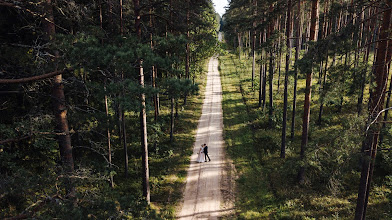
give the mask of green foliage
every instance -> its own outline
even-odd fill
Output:
[[[269,128],[268,109],[262,110],[256,107],[258,100],[258,91],[251,88],[250,73],[251,60],[243,59],[241,65],[231,54],[220,57],[220,68],[222,77],[225,136],[229,154],[233,158],[239,177],[237,184],[238,191],[236,205],[239,219],[315,219],[350,218],[355,208],[354,203],[357,191],[357,181],[359,177],[358,167],[365,115],[358,116],[351,108],[352,100],[345,98],[344,107],[339,114],[328,106],[324,110],[322,125],[314,125],[318,115],[314,113],[311,119],[309,142],[306,151],[305,161],[301,163],[299,159],[300,133],[300,125],[298,121],[294,141],[287,142],[286,159],[279,159],[280,148],[281,122],[277,121],[276,126]],[[380,218],[379,210],[387,210],[390,205],[389,190],[384,177],[390,174],[390,159],[389,151],[382,152],[378,151],[379,156],[376,161],[375,193],[370,196],[369,216]],[[365,67],[358,64],[358,69],[346,69],[343,65],[339,65],[334,69],[330,69],[331,79],[344,83],[344,94],[350,94],[349,85],[353,83],[352,78],[344,79],[338,72],[346,71],[347,76]],[[300,166],[304,166],[306,171],[305,185],[301,187],[297,183],[298,170]],[[277,93],[274,87],[275,112],[282,108],[282,95]],[[331,85],[328,89],[326,100],[342,96],[337,92],[332,96],[332,91],[343,88]],[[317,92],[312,107],[312,112],[318,112]],[[298,83],[299,91],[303,88],[305,79],[300,79]],[[297,119],[302,118],[302,112],[298,111]],[[274,117],[279,121],[279,112]],[[383,148],[389,149],[388,144],[384,144]],[[303,104],[298,102],[297,107]],[[384,142],[389,144],[389,139]],[[274,86],[278,86],[275,80]]]
[[[42,2],[14,1],[15,7],[0,5],[0,38],[1,42],[0,49],[1,78],[17,78],[30,77],[70,67],[74,70],[62,75],[65,95],[64,103],[67,109],[67,119],[71,135],[75,170],[71,178],[76,189],[75,198],[67,197],[64,189],[68,182],[61,165],[60,154],[55,131],[56,121],[52,114],[51,79],[16,85],[0,85],[0,125],[0,141],[7,140],[0,148],[0,207],[0,219],[26,214],[27,218],[50,219],[54,218],[65,219],[170,219],[175,217],[175,205],[180,199],[185,176],[198,119],[201,111],[201,96],[198,89],[204,85],[205,60],[220,50],[216,37],[217,20],[211,2],[205,1],[178,2],[174,4],[164,1],[144,1],[141,10],[142,38],[136,37],[132,2],[123,2],[123,12],[120,20],[120,1],[52,1],[56,35],[48,41],[43,19],[48,13]],[[140,94],[146,94],[146,105],[152,199],[152,205],[148,205],[141,196],[141,150],[140,146],[139,113],[141,109]],[[170,125],[170,103],[167,98],[172,96],[181,104],[181,98],[187,98],[187,105],[183,104],[179,110],[176,120],[175,141],[170,144],[167,132]],[[129,179],[124,178],[124,160],[123,143],[120,133],[119,112],[124,113],[129,165]],[[185,79],[186,44],[190,46],[190,70],[189,79]],[[160,96],[160,115],[155,121],[153,96]],[[141,59],[144,76],[144,87],[139,82],[139,63]],[[111,165],[108,158],[108,131],[111,136]],[[110,175],[114,178],[114,188],[109,187]],[[189,23],[184,19],[189,11],[190,17]],[[149,25],[150,13],[153,27]],[[106,113],[105,98],[107,102],[108,113]],[[153,68],[156,74],[152,77]]]

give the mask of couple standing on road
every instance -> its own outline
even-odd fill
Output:
[[[208,154],[208,147],[205,143],[203,144],[202,144],[198,153],[199,155],[197,161],[197,162],[201,163],[203,162],[207,162],[207,156],[210,162],[211,160]]]

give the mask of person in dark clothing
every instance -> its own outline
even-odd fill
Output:
[[[208,154],[208,147],[205,143],[204,146],[204,150],[205,158],[205,162],[207,162],[207,156],[210,162],[211,160]]]

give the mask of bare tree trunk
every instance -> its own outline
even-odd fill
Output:
[[[238,46],[239,56],[239,60],[241,60],[242,47],[241,34],[239,31],[237,35],[238,35]]]
[[[286,39],[287,49],[288,51],[286,55],[285,77],[284,82],[284,98],[283,117],[282,132],[281,151],[280,156],[281,158],[285,158],[286,145],[286,137],[287,117],[288,96],[288,78],[290,66],[291,48],[291,42],[290,38],[291,34],[291,0],[288,0],[287,4],[288,4],[287,14],[286,31]]]
[[[274,62],[275,64],[274,58],[274,54],[273,49],[270,49],[269,69],[269,127],[272,127],[273,123],[273,86],[274,68]],[[269,26],[269,36],[271,36],[275,28],[276,28],[277,22],[275,21],[276,22],[271,22],[271,24]],[[272,48],[274,48],[275,45],[271,47]]]
[[[297,5],[298,14],[297,21],[297,25],[296,44],[295,58],[294,75],[294,80],[293,99],[293,107],[292,114],[291,133],[291,137],[292,141],[294,139],[295,129],[295,122],[296,108],[297,90],[298,70],[298,64],[297,64],[299,57],[299,53],[301,49],[302,24],[301,13],[301,0],[298,0]]]
[[[273,121],[272,122],[273,114],[273,86],[274,68],[274,58],[273,60],[274,54],[271,49],[270,53],[269,68],[269,127],[272,127]]]
[[[367,67],[369,59],[370,51],[372,43],[372,35],[374,28],[372,28],[370,27],[370,23],[372,23],[376,20],[375,19],[374,17],[371,21],[367,20],[365,28],[366,32],[369,32],[366,37],[367,38],[364,42],[365,45],[366,43],[369,45],[365,48],[365,52],[363,56],[363,60]],[[363,99],[365,86],[366,80],[366,76],[367,68],[365,68],[361,73],[360,93],[359,94],[357,106],[357,112],[359,116],[362,112]],[[372,10],[370,7],[368,10],[368,18],[369,20],[372,14]]]
[[[174,98],[170,98],[171,100],[171,112],[170,123],[171,121],[170,128],[171,128],[170,131],[170,142],[173,143],[173,139],[174,135],[173,136],[174,130],[174,118],[175,120],[174,111],[175,100]]]
[[[190,5],[189,0],[187,0],[187,13],[186,17],[187,27],[187,35],[186,52],[185,69],[186,78],[189,79],[189,71],[190,51],[190,47],[189,43],[190,39],[190,30],[189,32],[190,26]]]
[[[277,62],[278,77],[277,79],[278,83],[277,88],[277,92],[279,95],[280,91],[280,85],[281,71],[282,55],[281,44],[284,44],[281,42],[282,40],[280,36],[278,39],[277,47],[277,51],[278,59],[276,60]],[[279,33],[282,29],[281,20],[281,16],[279,16],[278,25],[278,31]]]
[[[308,142],[308,137],[310,117],[311,90],[312,82],[312,72],[313,72],[312,68],[313,64],[311,64],[311,69],[307,74],[306,79],[305,100],[304,104],[303,127],[301,145],[301,150],[300,155],[302,160],[304,161],[305,156],[305,152]],[[319,1],[317,0],[312,0],[311,22],[310,31],[310,41],[316,41],[317,39],[318,27],[318,21]],[[305,168],[303,165],[300,169],[298,176],[298,179],[301,185],[304,181],[304,178]]]
[[[143,180],[143,195],[146,199],[149,204],[150,202],[150,195],[149,178],[149,174],[148,155],[148,151],[147,132],[146,111],[145,97],[145,93],[141,93],[141,100],[142,108],[140,113],[141,127],[141,136],[142,154],[142,158]],[[144,87],[144,76],[143,72],[142,61],[139,61],[140,65],[139,69],[140,77],[140,84],[143,89]]]
[[[111,173],[112,165],[111,146],[111,135],[110,131],[109,116],[108,99],[107,95],[105,94],[104,100],[105,104],[105,111],[107,119],[107,132],[108,150],[108,155],[109,169]],[[113,189],[114,185],[114,181],[113,176],[110,172],[110,185]],[[106,80],[105,78],[105,82],[104,89],[105,93],[107,92],[106,85]]]
[[[259,89],[259,98],[258,107],[262,107],[262,103],[263,97],[265,90],[263,92],[263,85],[265,85],[265,80],[264,82],[265,76],[265,66],[262,62],[260,65]],[[263,30],[262,37],[261,39],[263,43],[264,42],[266,41],[266,32],[267,31]],[[263,47],[261,54],[260,60],[262,60],[266,58],[265,55],[265,50]]]
[[[120,119],[121,133],[123,145],[124,157],[124,162],[125,174],[125,178],[128,178],[128,158],[127,143],[126,132],[126,128],[125,117],[124,112],[121,106],[119,108],[119,114],[121,114]],[[123,94],[122,95],[123,97]]]
[[[392,2],[391,0],[386,0],[385,2],[382,23],[379,37],[374,72],[374,76],[376,84],[376,87],[372,89],[369,100],[370,106],[369,111],[368,130],[367,128],[365,139],[363,143],[363,153],[361,177],[359,186],[355,216],[354,220],[364,220],[366,216],[366,211],[372,178],[374,168],[374,164],[377,151],[377,145],[381,125],[377,122],[382,120],[378,117],[379,112],[383,109],[385,97],[386,85],[388,79],[387,66],[388,60],[386,60],[387,56],[387,51],[392,45],[388,43],[391,14]]]
[[[389,88],[387,92],[388,94],[387,96],[385,108],[388,109],[390,105],[391,94],[392,88],[392,80],[390,80],[390,83]],[[388,116],[389,110],[386,110],[384,114],[383,121],[386,122],[388,120]],[[381,146],[383,142],[384,134],[381,132],[380,135],[379,145]],[[386,123],[383,123],[381,131],[382,131],[384,131],[386,127]],[[390,69],[390,64],[389,62],[387,72],[389,75]],[[387,57],[387,61],[392,59],[388,59]],[[389,45],[388,48],[391,48]],[[388,50],[388,54],[390,53]],[[391,42],[388,43],[391,44]]]
[[[256,25],[256,21],[255,21],[257,13],[257,8],[256,10],[257,5],[257,1],[255,0],[253,0],[254,13],[254,17],[252,33],[252,88],[254,87],[255,69],[256,59],[255,55],[256,41],[256,29],[255,31]]]
[[[142,179],[143,189],[143,195],[149,205],[150,201],[150,194],[149,177],[148,154],[147,130],[146,113],[145,94],[143,91],[140,95],[141,102],[140,121],[141,136],[142,158],[142,163],[143,175]],[[141,16],[140,11],[141,9],[139,0],[133,0],[134,5],[135,23],[135,28],[139,41],[141,40]],[[139,82],[141,87],[144,88],[145,85],[144,80],[144,74],[142,65],[143,61],[138,57],[138,67],[137,67],[139,74]]]
[[[69,177],[74,171],[74,165],[72,149],[71,140],[68,123],[67,116],[67,109],[64,92],[64,87],[62,79],[62,74],[55,76],[53,82],[52,93],[53,107],[55,119],[56,123],[55,132],[58,133],[57,139],[59,146],[61,160],[63,168],[67,177],[66,177],[65,181],[67,196],[73,197],[75,193],[75,188],[72,181]],[[55,26],[55,22],[54,18],[52,0],[46,0],[44,3],[44,10],[46,15],[43,19],[43,25],[45,32],[45,37],[46,41],[51,42],[54,38],[56,33]],[[56,58],[59,56],[58,51],[53,51]],[[57,72],[57,65],[58,64],[54,63],[55,69]]]

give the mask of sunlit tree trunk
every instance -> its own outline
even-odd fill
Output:
[[[313,73],[312,67],[312,63],[310,68],[312,68],[308,72],[306,76],[305,100],[304,103],[303,126],[301,146],[301,153],[300,151],[301,160],[304,160],[305,156],[305,151],[308,144],[308,135],[309,131],[310,113],[311,96],[312,76],[312,71]],[[311,22],[310,29],[310,41],[317,41],[319,10],[319,0],[312,0]],[[304,177],[305,167],[301,165],[298,177],[299,183],[303,183]]]
[[[291,126],[291,137],[292,141],[294,139],[295,129],[295,121],[296,109],[297,89],[298,70],[298,66],[297,64],[299,57],[299,53],[301,49],[302,23],[302,19],[301,13],[302,15],[301,8],[301,0],[298,0],[297,5],[297,14],[298,12],[297,20],[297,24],[296,43],[295,58],[294,75],[294,80],[293,99],[292,117]]]
[[[142,179],[143,191],[143,195],[147,202],[150,203],[150,196],[149,177],[148,154],[147,132],[146,111],[145,94],[143,90],[140,95],[141,104],[140,119],[141,138],[142,156],[142,171],[143,175]],[[140,11],[141,9],[139,0],[133,0],[134,5],[135,27],[136,33],[139,40],[141,40],[141,16]],[[144,88],[145,83],[144,82],[144,76],[142,64],[142,60],[138,57],[138,64],[137,68],[139,75],[139,82],[141,87]]]
[[[265,81],[265,66],[262,62],[260,65],[259,88],[259,98],[258,107],[262,107],[263,99],[264,96],[265,98],[265,87],[264,89]],[[264,42],[266,41],[266,31],[264,30],[263,29],[262,34],[261,41]],[[266,58],[265,55],[265,49],[263,48],[261,53],[260,60],[262,60]]]
[[[255,0],[253,0],[254,14],[253,13],[254,18],[252,30],[252,89],[254,86],[255,70],[256,58],[255,54],[256,42],[256,24],[257,6],[257,1]]]
[[[65,181],[66,187],[66,191],[68,196],[73,197],[75,193],[75,189],[72,181],[69,177],[74,171],[74,165],[70,133],[69,130],[67,115],[67,109],[64,92],[64,87],[62,78],[62,74],[61,74],[54,77],[53,81],[52,94],[54,113],[56,124],[55,132],[58,134],[57,137],[62,165],[66,175]],[[55,27],[55,23],[53,11],[53,5],[51,0],[46,0],[44,3],[44,10],[46,15],[43,20],[43,24],[45,31],[45,37],[48,42],[53,42],[56,32]],[[55,58],[59,56],[58,51],[53,51]],[[56,62],[54,65],[56,70],[58,69]]]
[[[291,0],[288,0],[287,3],[288,6],[287,11],[286,33],[286,43],[287,47],[286,60],[285,72],[284,87],[284,98],[283,117],[282,132],[281,151],[280,156],[281,158],[285,158],[286,146],[286,137],[287,117],[288,96],[288,78],[290,66],[291,48],[291,42],[290,38],[291,34]]]
[[[237,33],[238,37],[237,35],[238,39],[238,48],[239,56],[239,60],[241,60],[242,46],[241,33],[239,32]]]
[[[381,117],[378,117],[379,112],[383,109],[385,97],[386,85],[388,79],[387,68],[387,48],[392,45],[388,45],[389,32],[391,15],[392,0],[386,0],[383,6],[383,16],[377,48],[375,66],[373,74],[376,83],[376,87],[372,89],[369,100],[369,113],[368,128],[363,145],[363,151],[362,168],[360,181],[357,200],[357,204],[355,214],[355,220],[363,220],[366,216],[366,211],[373,173],[375,157],[376,157],[378,140],[381,124],[376,122],[381,121]]]
[[[173,142],[174,134],[174,127],[175,111],[175,100],[174,98],[170,98],[171,102],[171,106],[170,119],[170,140],[171,144]]]
[[[268,113],[269,117],[269,127],[272,127],[273,121],[273,87],[274,69],[274,62],[275,64],[274,58],[275,54],[272,48],[275,46],[271,46],[271,48],[269,52],[269,109]],[[271,36],[277,24],[277,22],[273,20],[269,26],[269,36]],[[272,10],[272,7],[269,9]]]
[[[105,104],[105,111],[107,119],[107,133],[108,151],[108,155],[109,169],[111,172],[112,166],[112,161],[111,144],[111,135],[110,131],[109,116],[108,99],[107,95],[105,94],[104,100]],[[113,189],[114,185],[114,181],[113,176],[110,172],[110,185]],[[105,93],[107,92],[106,87],[106,79],[105,82],[104,89]]]

